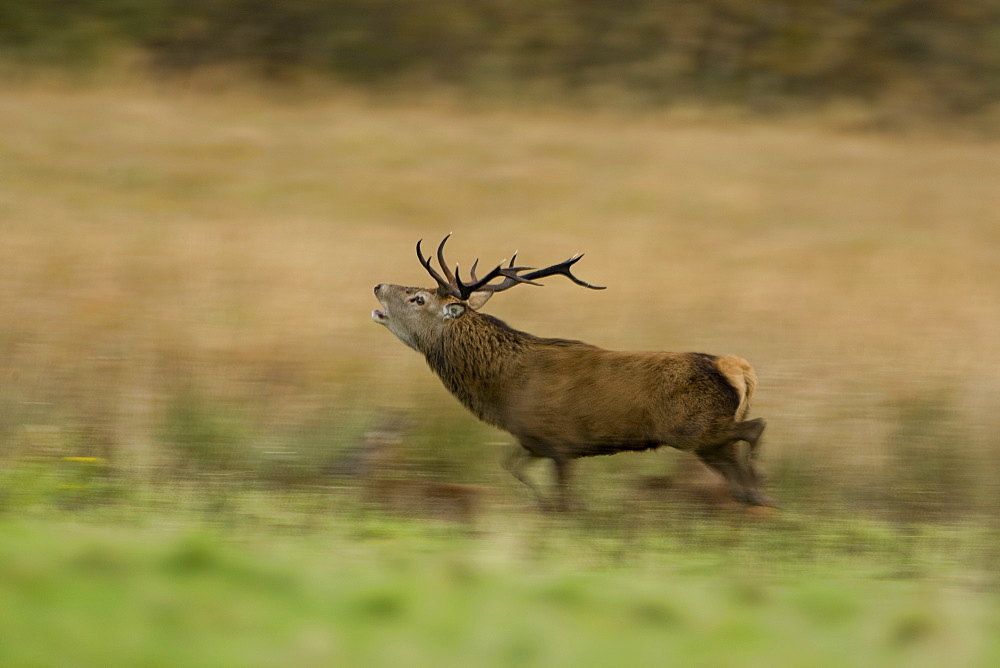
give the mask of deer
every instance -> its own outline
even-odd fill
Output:
[[[756,464],[760,439],[766,424],[762,418],[746,419],[758,380],[752,366],[741,357],[695,353],[616,351],[569,339],[539,337],[516,329],[480,310],[494,294],[522,285],[542,285],[537,280],[559,275],[586,289],[603,290],[571,273],[582,254],[546,268],[515,266],[517,253],[478,279],[478,258],[470,267],[468,281],[462,279],[458,264],[451,272],[443,254],[449,233],[437,247],[438,272],[416,242],[417,259],[437,285],[436,289],[379,283],[373,291],[382,308],[372,310],[372,319],[420,354],[449,391],[477,418],[512,435],[517,442],[503,458],[502,467],[528,487],[543,509],[568,510],[574,507],[571,495],[571,463],[578,458],[670,447],[691,453],[724,479],[734,500],[747,506],[771,506],[774,502],[759,490],[760,476]],[[554,464],[555,494],[546,496],[525,473],[532,463],[547,459]]]

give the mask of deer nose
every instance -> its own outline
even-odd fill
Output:
[[[377,296],[382,286],[382,284],[377,284],[374,288],[374,294]]]

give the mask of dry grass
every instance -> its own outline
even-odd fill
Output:
[[[497,261],[519,248],[524,262],[544,265],[586,250],[579,275],[611,287],[600,294],[553,281],[544,289],[526,288],[494,300],[488,310],[530,332],[584,339],[608,347],[739,353],[753,362],[761,379],[754,414],[769,418],[765,460],[790,479],[828,470],[855,492],[898,478],[899,453],[962,451],[973,471],[997,470],[1000,421],[1000,156],[995,144],[840,134],[799,125],[757,125],[564,111],[473,110],[435,101],[388,104],[332,95],[278,100],[251,92],[215,94],[137,86],[74,89],[30,86],[0,91],[0,351],[2,447],[106,455],[132,471],[156,471],[171,459],[163,426],[178,395],[212,408],[212,433],[239,433],[230,440],[259,452],[297,448],[292,436],[321,423],[311,438],[336,444],[379,409],[415,409],[468,421],[415,355],[369,321],[376,282],[427,283],[413,253],[414,241],[455,231],[450,254],[463,264]],[[646,455],[626,458],[608,469],[662,467]],[[491,467],[497,454],[486,445],[471,444]],[[475,433],[481,440],[501,438],[484,427]]]

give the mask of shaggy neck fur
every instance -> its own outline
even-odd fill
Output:
[[[480,419],[495,426],[500,426],[505,400],[506,384],[511,382],[526,347],[535,339],[532,335],[512,329],[494,317],[470,310],[465,315],[448,323],[440,337],[423,349],[428,365],[440,377],[446,388]]]

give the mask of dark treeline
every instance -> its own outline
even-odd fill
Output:
[[[157,72],[178,72],[211,65],[237,65],[271,78],[305,70],[326,73],[342,80],[379,85],[418,81],[481,89],[541,84],[564,93],[611,90],[627,92],[653,104],[685,99],[729,101],[764,107],[779,100],[823,101],[835,98],[906,100],[930,113],[975,113],[1000,100],[1000,0],[30,0],[0,0],[0,59],[19,63],[88,67],[123,49],[139,50]]]

